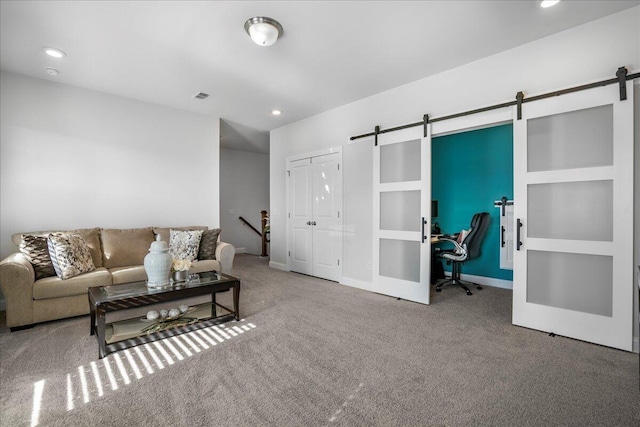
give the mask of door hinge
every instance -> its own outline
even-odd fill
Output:
[[[340,261],[338,258],[337,263],[338,267],[340,265]]]
[[[288,218],[290,219],[291,218],[290,211],[288,214]]]
[[[337,166],[337,170],[340,170],[340,165],[338,162]]]
[[[291,256],[291,252],[289,250],[288,254],[289,258]]]
[[[337,212],[337,217],[340,218],[340,211]]]
[[[290,171],[289,170],[285,171],[287,172],[287,176],[290,176]]]

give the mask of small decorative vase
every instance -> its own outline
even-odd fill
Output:
[[[188,270],[183,270],[181,271],[175,271],[172,273],[172,277],[173,281],[178,282],[186,281],[188,277]]]
[[[146,255],[144,259],[144,267],[147,274],[147,287],[162,287],[170,284],[170,276],[173,259],[169,252],[169,248],[166,242],[162,241],[160,235],[158,235],[155,242],[152,243],[149,250],[149,254]]]

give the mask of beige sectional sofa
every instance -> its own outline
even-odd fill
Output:
[[[87,287],[113,285],[147,279],[143,263],[152,242],[160,235],[164,241],[169,242],[169,227],[148,227],[132,229],[106,229],[96,228],[61,231],[56,232],[80,235],[87,244],[96,270],[63,280],[56,276],[42,278],[37,281],[33,266],[21,252],[14,253],[0,262],[0,285],[6,301],[6,317],[7,325],[14,330],[37,323],[80,315],[89,314]],[[230,274],[235,254],[235,248],[230,244],[218,241],[215,250],[215,259],[198,260],[193,262],[190,272],[195,273],[214,270]],[[13,243],[19,248],[23,235],[47,235],[55,231],[18,233],[12,236]],[[195,226],[193,227],[171,227],[176,230],[204,230],[208,227]]]

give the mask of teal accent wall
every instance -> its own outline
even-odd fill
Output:
[[[513,281],[512,270],[500,270],[499,245],[500,237],[499,208],[494,207],[494,201],[506,196],[509,200],[513,199],[513,126],[510,124],[433,138],[432,143],[432,199],[438,201],[438,217],[433,219],[446,234],[454,234],[463,229],[468,229],[473,215],[478,212],[490,212],[490,223],[481,248],[481,256],[464,264],[461,269],[462,274],[467,274]],[[450,266],[445,265],[445,270],[450,271]]]

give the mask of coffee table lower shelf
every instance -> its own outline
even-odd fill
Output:
[[[119,323],[125,323],[130,321],[118,322],[106,325],[105,332],[104,354],[101,358],[111,353],[130,348],[143,344],[149,343],[204,328],[234,320],[235,320],[235,313],[224,314],[211,319],[210,315],[201,319],[196,322],[184,326],[172,327],[161,331],[149,333],[144,333],[140,331],[133,331],[126,333],[120,333],[114,335],[114,328],[117,330]],[[140,322],[143,328],[150,324]],[[190,313],[194,318],[196,313]]]

